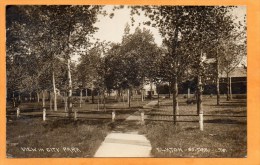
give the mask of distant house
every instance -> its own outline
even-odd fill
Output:
[[[150,82],[150,83],[144,85],[143,90],[144,88],[144,92],[146,96],[151,95],[157,95],[156,85],[154,83]]]
[[[246,94],[247,90],[247,72],[246,68],[242,67],[237,67],[230,73],[229,74],[230,79],[227,78],[227,75],[224,71],[220,76],[220,92],[222,93],[226,93],[227,89],[227,82],[230,81],[231,83],[231,88],[232,94]]]

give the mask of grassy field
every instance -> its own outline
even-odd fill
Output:
[[[216,106],[216,98],[207,96],[203,96],[204,122],[204,131],[199,130],[198,116],[196,116],[196,105],[192,104],[188,105],[184,102],[187,100],[180,96],[179,103],[179,114],[183,116],[178,117],[178,122],[177,126],[173,125],[172,120],[172,100],[161,98],[160,107],[156,106],[148,113],[146,112],[147,117],[145,125],[133,123],[125,123],[124,119],[136,112],[144,105],[150,101],[141,102],[137,100],[132,102],[132,107],[128,108],[126,103],[118,102],[112,100],[107,102],[105,110],[101,108],[97,111],[97,104],[84,103],[81,108],[75,107],[82,113],[77,121],[69,120],[65,117],[55,116],[57,117],[50,117],[51,113],[47,107],[47,120],[43,123],[42,118],[40,104],[34,103],[21,104],[21,116],[18,120],[14,114],[7,117],[7,157],[92,157],[104,139],[106,135],[118,126],[126,125],[123,130],[139,131],[140,134],[145,134],[150,141],[152,146],[152,155],[155,157],[246,157],[247,153],[247,128],[246,116],[247,112],[245,99],[236,99],[227,102],[224,97],[221,100],[221,105]],[[111,111],[116,110],[116,120],[113,124],[111,121]],[[57,114],[64,111],[63,105],[59,105]],[[29,115],[39,111],[38,117]],[[9,115],[12,111],[12,108],[6,108]]]
[[[145,134],[151,142],[152,148],[152,155],[155,157],[246,157],[247,153],[247,141],[246,108],[246,100],[234,100],[227,102],[223,98],[220,106],[215,106],[216,102],[215,98],[204,98],[203,108],[204,110],[204,131],[199,130],[198,116],[180,116],[178,119],[179,121],[175,127],[171,121],[173,116],[159,116],[160,114],[167,115],[172,115],[172,105],[171,100],[163,100],[159,109],[155,108],[150,114],[158,114],[155,116],[148,116],[146,124],[139,132]],[[196,115],[196,105],[188,105],[185,103],[185,99],[180,99],[180,115]],[[239,117],[233,117],[235,116],[241,116]]]
[[[42,112],[40,103],[23,103],[20,105],[21,109],[21,114],[20,118],[16,118],[15,114],[15,110],[7,106],[7,157],[23,158],[30,157],[36,158],[39,157],[93,157],[93,156],[105,137],[114,127],[120,123],[127,117],[136,111],[149,101],[142,102],[138,101],[133,101],[130,109],[126,103],[111,101],[106,103],[106,109],[102,109],[101,105],[99,110],[97,110],[97,103],[93,104],[89,103],[84,103],[81,108],[77,106],[76,107],[81,114],[78,115],[79,117],[77,121],[73,121],[73,117],[70,121],[65,115],[63,105],[59,104],[58,108],[58,112],[51,112],[47,105],[47,121],[42,121]],[[111,113],[114,109],[116,112],[116,120],[113,124],[111,121]],[[50,116],[54,114],[56,115],[54,117]]]
[[[104,139],[110,129],[109,125],[109,121],[76,121],[63,119],[49,120],[48,122],[44,122],[38,118],[34,118],[30,119],[10,121],[10,119],[7,124],[7,157],[23,158],[30,157],[34,158],[41,157],[92,157],[97,149],[100,145]],[[45,151],[41,151],[42,148]]]

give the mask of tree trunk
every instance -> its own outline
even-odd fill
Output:
[[[229,77],[229,73],[227,73],[227,101],[231,100],[230,99],[230,85],[229,82],[230,84]]]
[[[37,92],[37,101],[39,104],[40,100],[40,96],[38,95],[40,95],[38,91]]]
[[[44,109],[45,107],[45,90],[43,90],[42,93],[42,105]]]
[[[143,84],[141,94],[142,99],[141,97],[142,101],[142,103],[145,99],[145,88],[144,87],[145,83],[145,79],[143,77],[143,81],[142,79],[143,83],[142,86]]]
[[[172,84],[173,83],[169,82],[169,90],[168,88],[169,92],[169,96],[168,94],[169,98],[171,98],[171,88]]]
[[[105,91],[103,94],[103,108],[106,112],[106,100]]]
[[[69,119],[71,117],[72,109],[72,85],[71,72],[70,63],[70,59],[68,59],[67,68],[68,66],[68,80],[69,84],[68,85],[69,88],[68,91],[69,89],[68,93],[69,91],[68,96],[68,107],[69,105],[68,109],[68,113]]]
[[[141,100],[143,103],[144,99],[144,89],[142,87],[141,92]]]
[[[177,76],[175,76],[174,81],[173,96],[173,113],[174,125],[178,124],[177,123],[178,118],[177,115],[179,115],[179,111],[178,100],[178,85]]]
[[[159,100],[160,96],[159,98],[159,92],[157,93],[158,95],[158,109],[160,106],[160,98]]]
[[[52,74],[53,82],[53,97],[54,107],[54,111],[57,111],[57,97],[56,90],[55,79],[55,75],[53,70]]]
[[[82,95],[82,89],[80,89],[80,109],[82,106],[82,97],[83,93]]]
[[[92,97],[91,101],[92,99],[92,104],[94,104],[94,93],[92,88],[91,93],[91,99]]]
[[[68,104],[67,100],[68,102],[67,97],[67,92],[65,92],[64,95],[64,109],[66,113],[68,110]]]
[[[32,93],[30,91],[29,96],[30,103],[32,100]]]
[[[220,95],[219,80],[219,62],[218,51],[217,54],[217,61],[216,59],[217,64],[217,68],[216,81],[217,85],[216,83],[217,91],[217,105],[220,105]]]
[[[98,97],[97,100],[98,98],[97,103],[98,103],[97,106],[98,112],[99,110],[100,98],[99,91],[98,93]]]
[[[229,83],[230,87],[229,86],[230,90],[228,91],[230,91],[229,95],[230,93],[230,100],[232,100],[232,77],[230,75],[229,79]]]
[[[202,113],[203,113],[202,104],[202,86],[201,77],[199,74],[198,78],[197,89],[197,113],[198,115]]]
[[[13,109],[16,105],[15,100],[14,90],[13,93]]]
[[[49,98],[50,103],[49,101],[50,105],[50,111],[53,111],[52,106],[52,98],[50,93],[50,100]]]
[[[131,105],[131,102],[130,89],[127,90],[128,100],[128,106],[130,109]]]
[[[18,101],[21,102],[21,96],[19,91],[18,97]]]
[[[203,66],[202,61],[202,49],[201,51],[199,65],[198,75],[197,90],[197,113],[199,117],[199,122],[200,130],[203,131],[203,115],[202,100],[202,82],[201,71],[203,67],[202,64]]]

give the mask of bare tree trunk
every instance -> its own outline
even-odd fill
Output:
[[[91,96],[92,102],[92,104],[94,104],[94,86],[92,82]]]
[[[42,105],[44,109],[45,107],[45,90],[43,90],[42,93]]]
[[[197,89],[197,112],[198,116],[202,111],[203,113],[202,106],[202,86],[201,77],[199,74],[198,78]]]
[[[230,85],[229,82],[230,84],[229,77],[229,73],[225,73],[227,74],[227,101],[231,100],[230,99]]]
[[[157,94],[158,94],[158,109],[160,106],[160,101],[159,90]]]
[[[68,113],[69,119],[71,117],[72,109],[72,85],[71,72],[70,63],[70,59],[68,59],[67,68],[68,66],[68,78],[69,84],[68,85],[69,89],[67,90],[69,90],[68,97],[68,107],[69,105],[68,109]]]
[[[56,88],[55,81],[55,77],[54,70],[52,74],[53,82],[53,97],[54,107],[54,111],[57,111],[57,99]]]
[[[97,104],[98,102],[97,107],[98,112],[100,108],[99,109],[100,105],[99,106],[100,102],[100,95],[98,91],[98,99]]]
[[[32,93],[30,91],[29,96],[30,103],[32,100]]]
[[[15,100],[14,90],[13,93],[13,99],[12,97],[13,101],[13,107],[17,106],[16,105]]]
[[[131,105],[131,102],[130,89],[127,90],[128,100],[128,106],[130,109]]]
[[[19,91],[18,97],[18,101],[21,102],[21,95]]]
[[[202,82],[201,78],[202,79],[201,75],[202,65],[203,65],[202,62],[202,49],[201,51],[200,57],[199,68],[198,75],[197,90],[197,113],[199,116],[199,120],[200,130],[203,131],[203,115],[202,100]]]
[[[230,93],[230,100],[232,100],[232,77],[230,76],[229,80],[230,88],[229,92],[230,91],[229,95]]]
[[[82,95],[82,89],[80,89],[80,109],[82,106],[82,97],[83,93]]]
[[[144,100],[145,94],[144,90],[146,90],[144,88],[145,82],[143,77],[143,82],[141,92],[141,97],[142,103],[145,99]]]
[[[141,92],[141,100],[143,103],[144,99],[144,89],[142,87]]]
[[[172,84],[173,83],[169,82],[169,96],[168,94],[169,98],[171,98],[171,90]]]
[[[174,125],[178,124],[177,123],[178,118],[177,115],[179,115],[179,111],[178,100],[178,85],[177,76],[175,76],[174,81],[173,96],[173,113]]]
[[[103,108],[106,112],[106,100],[105,91],[103,94]]]
[[[53,111],[52,104],[52,99],[53,99],[50,93],[50,100],[49,98],[50,103],[49,101],[50,107],[50,111]]]
[[[216,59],[217,65],[217,69],[216,82],[217,84],[216,83],[217,91],[217,105],[220,105],[220,95],[219,80],[219,62],[218,51],[217,54],[217,61]]]
[[[40,100],[40,96],[38,95],[40,95],[38,91],[37,92],[37,101],[39,104]]]
[[[68,103],[67,100],[68,102],[67,97],[67,92],[64,92],[64,109],[66,113],[68,110]]]

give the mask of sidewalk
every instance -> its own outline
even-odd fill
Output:
[[[122,124],[115,128],[115,129],[112,133],[108,134],[95,154],[94,157],[151,157],[150,153],[152,148],[149,140],[143,135],[139,135],[137,131],[136,131],[140,125],[140,112],[137,112],[127,118]],[[150,108],[157,104],[157,101],[152,101],[142,107],[145,109]]]

